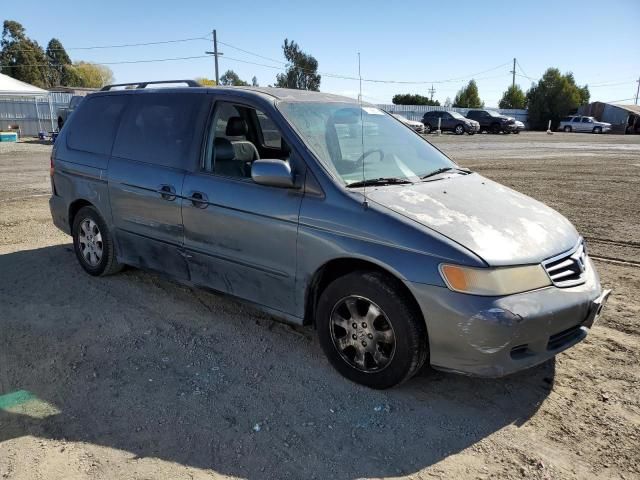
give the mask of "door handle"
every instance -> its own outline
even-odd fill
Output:
[[[158,192],[163,200],[172,201],[176,200],[176,194],[175,187],[168,185],[164,184],[159,186]]]
[[[195,207],[199,208],[203,208],[203,209],[208,207],[208,199],[207,195],[201,192],[196,191],[191,193],[191,194],[188,198],[192,203]]]

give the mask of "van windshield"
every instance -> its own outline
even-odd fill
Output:
[[[409,181],[419,181],[420,177],[440,168],[455,167],[454,163],[425,140],[381,110],[372,106],[362,106],[356,104],[324,102],[283,102],[278,104],[278,108],[301,136],[308,146],[331,172],[341,179],[347,185],[357,182],[386,178],[405,179]]]

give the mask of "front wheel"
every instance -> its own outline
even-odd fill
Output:
[[[424,133],[427,134],[431,133],[432,129],[431,125],[427,123],[425,124],[424,125]]]
[[[106,223],[94,207],[87,206],[80,209],[74,218],[72,232],[75,254],[84,270],[92,276],[102,276],[112,274],[122,269],[122,265],[117,262],[114,243]]]
[[[331,364],[346,378],[372,388],[381,389],[393,387],[412,377],[424,363],[428,354],[427,334],[424,320],[395,278],[376,272],[360,271],[348,274],[335,280],[322,292],[317,306],[316,321],[320,343]]]
[[[464,128],[461,124],[457,124],[454,130],[454,132],[456,135],[460,135],[464,134]]]
[[[601,134],[602,132],[602,127],[594,127],[593,129],[593,133],[596,134]]]

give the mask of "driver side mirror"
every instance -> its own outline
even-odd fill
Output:
[[[293,188],[296,186],[294,176],[291,170],[289,163],[279,159],[258,159],[253,162],[251,168],[251,176],[254,182],[258,184],[282,188]]]

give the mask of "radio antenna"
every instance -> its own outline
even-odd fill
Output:
[[[362,87],[361,64],[361,56],[359,51],[358,54],[358,66],[359,88],[359,93],[358,98],[360,110],[361,122],[361,130],[362,170],[363,192],[363,206],[365,209],[368,208],[368,203],[366,195],[366,184],[365,167],[365,163],[364,130],[363,111],[362,102]]]

